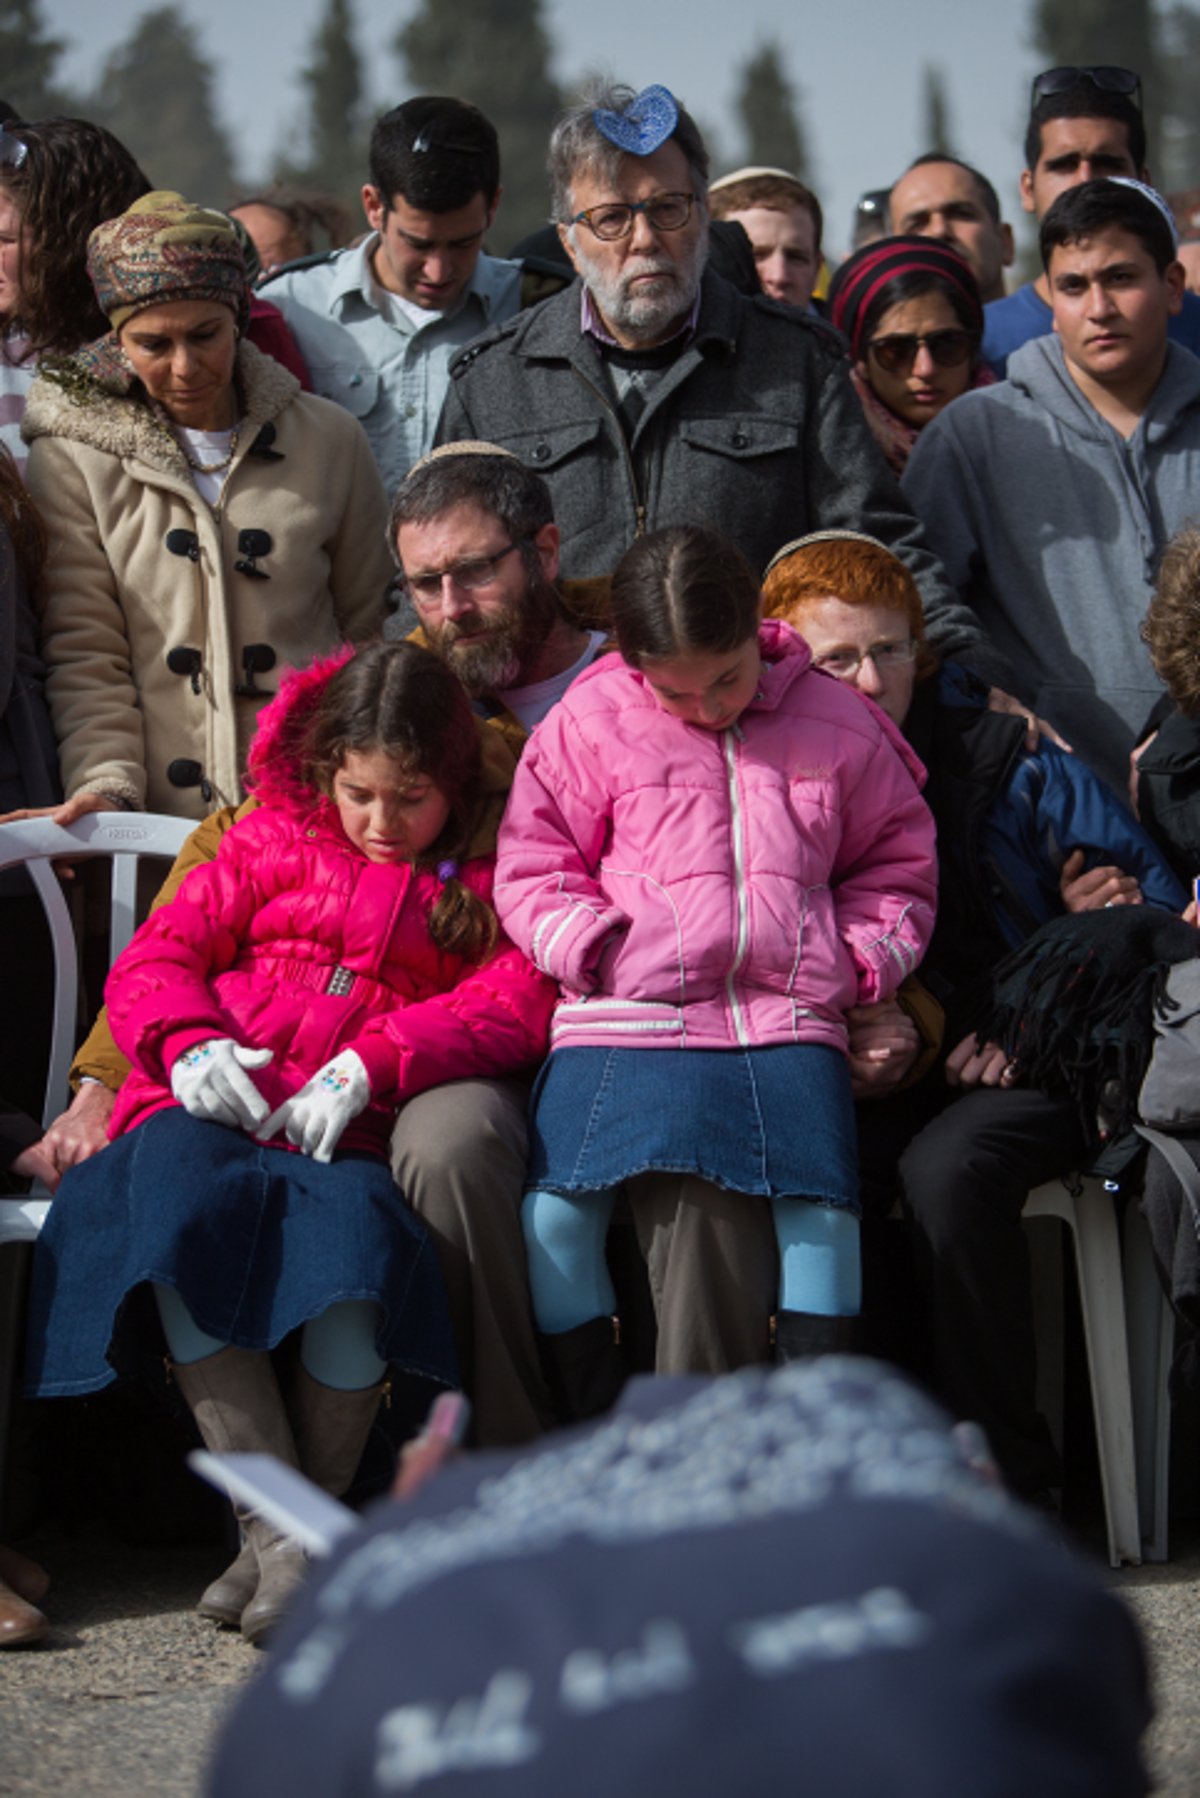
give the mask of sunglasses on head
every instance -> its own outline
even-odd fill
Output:
[[[28,155],[28,145],[0,125],[0,166],[18,169],[24,164]]]
[[[1142,102],[1140,79],[1136,72],[1117,66],[1070,66],[1064,65],[1043,72],[1034,79],[1032,86],[1032,106],[1036,107],[1040,99],[1069,91],[1082,80],[1087,80],[1099,90],[1128,96],[1140,111]]]
[[[973,355],[976,345],[975,335],[965,329],[948,328],[925,334],[892,334],[870,340],[867,347],[879,365],[889,373],[906,375],[911,372],[921,346],[927,348],[935,365],[941,368],[959,367]]]
[[[865,219],[886,219],[890,198],[890,188],[864,191],[856,202],[856,216]]]

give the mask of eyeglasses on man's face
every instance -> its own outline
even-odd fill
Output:
[[[881,641],[859,652],[850,649],[838,650],[813,657],[813,665],[840,680],[851,680],[856,678],[864,662],[869,659],[880,674],[910,664],[916,656],[918,645],[913,639],[902,641]]]
[[[570,224],[584,224],[600,241],[611,242],[621,240],[632,231],[635,216],[641,213],[654,231],[669,232],[681,229],[688,223],[695,203],[695,195],[691,193],[669,193],[655,196],[648,200],[630,203],[606,203],[587,208],[572,217]]]
[[[416,603],[430,605],[441,600],[444,580],[448,579],[462,591],[475,591],[488,587],[498,576],[500,563],[520,545],[514,540],[490,556],[467,559],[450,564],[440,570],[423,571],[415,575],[405,574],[403,582],[405,588]]]

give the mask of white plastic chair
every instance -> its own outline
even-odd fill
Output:
[[[1168,1560],[1169,1467],[1171,1426],[1169,1379],[1175,1348],[1175,1315],[1162,1287],[1154,1257],[1149,1227],[1137,1204],[1130,1202],[1125,1213],[1123,1240],[1126,1288],[1125,1293],[1134,1424],[1139,1508],[1145,1560],[1160,1562]]]
[[[192,821],[154,814],[108,812],[89,814],[71,827],[61,827],[44,818],[0,824],[0,870],[24,865],[41,899],[52,941],[55,966],[55,993],[52,1041],[42,1120],[47,1127],[69,1103],[69,1072],[76,1046],[80,963],[68,905],[51,861],[65,858],[75,863],[104,856],[111,861],[109,963],[127,945],[137,923],[138,864],[144,856],[173,860],[196,824]],[[29,1245],[37,1237],[52,1199],[41,1181],[35,1181],[28,1195],[0,1198],[0,1506],[3,1500],[19,1318]]]
[[[1141,1564],[1142,1550],[1123,1269],[1114,1198],[1098,1178],[1081,1177],[1071,1182],[1051,1181],[1031,1191],[1021,1214],[1027,1219],[1054,1217],[1069,1227],[1073,1236],[1103,1494],[1110,1565]]]

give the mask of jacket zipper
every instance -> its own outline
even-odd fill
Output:
[[[603,391],[572,363],[572,371],[589,390],[594,393],[615,425],[617,437],[625,463],[635,510],[635,538],[643,536],[646,526],[646,508],[638,487],[635,469],[620,418]]]
[[[726,978],[727,997],[739,1045],[749,1047],[749,1038],[740,1004],[735,991],[734,980],[746,956],[748,944],[748,913],[745,874],[742,814],[736,776],[735,729],[730,727],[723,734],[723,746],[729,790],[734,857],[735,887],[737,895],[738,923],[735,956]]]

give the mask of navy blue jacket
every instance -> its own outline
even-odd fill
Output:
[[[987,688],[965,668],[948,662],[935,680],[918,689],[904,731],[931,772],[924,794],[938,825],[940,890],[938,927],[920,976],[944,1002],[954,989],[965,985],[1063,909],[1059,884],[1063,864],[1076,848],[1084,849],[1087,867],[1113,864],[1138,880],[1145,902],[1179,914],[1189,896],[1154,842],[1085,762],[1043,739],[1033,754],[1024,749],[1025,726],[1019,717],[987,711]]]

